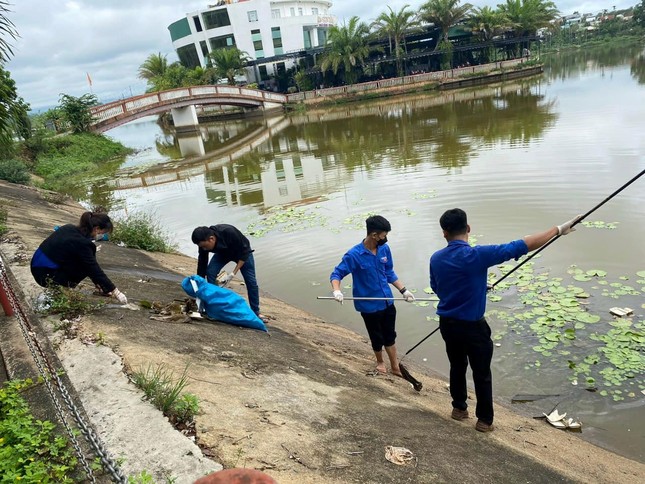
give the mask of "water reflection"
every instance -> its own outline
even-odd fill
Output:
[[[630,68],[631,75],[636,79],[639,84],[645,84],[645,53],[643,53],[637,57],[632,62]]]
[[[156,142],[158,151],[172,158],[179,152],[186,160],[157,165],[143,171],[135,166],[122,171],[121,175],[107,182],[111,190],[145,187],[184,180],[204,172],[207,186],[206,193],[210,201],[223,199],[230,205],[253,205],[266,208],[308,199],[314,200],[351,179],[356,170],[369,173],[384,165],[391,165],[398,169],[410,169],[427,162],[449,170],[462,169],[483,149],[496,143],[525,144],[540,138],[557,120],[553,102],[540,93],[540,79],[533,79],[518,83],[485,87],[481,89],[425,95],[325,110],[311,110],[305,113],[244,123],[221,122],[204,125],[195,133],[170,136]]]

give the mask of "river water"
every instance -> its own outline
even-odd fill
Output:
[[[398,277],[420,297],[427,297],[429,255],[446,244],[437,221],[445,209],[456,207],[466,209],[476,243],[502,243],[548,228],[586,212],[645,168],[645,58],[642,46],[547,56],[544,75],[521,81],[466,90],[390,98],[372,102],[347,104],[304,113],[203,124],[198,134],[177,136],[149,117],[109,131],[107,135],[139,151],[126,159],[117,177],[93,185],[92,201],[111,206],[114,214],[145,212],[156,217],[182,253],[197,256],[189,235],[196,226],[229,222],[248,234],[255,251],[261,289],[286,302],[364,334],[362,321],[351,305],[316,299],[330,294],[328,276],[345,251],[364,237],[364,219],[372,212],[388,217],[394,229],[388,237]],[[645,343],[645,248],[645,176],[587,218],[596,226],[584,226],[546,249],[527,273],[489,298],[488,317],[495,336],[494,393],[503,402],[518,394],[557,394],[561,396],[513,406],[533,416],[557,407],[583,423],[583,437],[636,460],[645,461]],[[397,343],[402,354],[436,327],[432,301],[414,305],[398,302]],[[438,332],[408,357],[445,376],[449,368]],[[564,314],[561,328],[535,329],[542,314]],[[616,321],[608,311],[613,307],[633,308],[634,316]],[[574,305],[587,314],[570,322],[563,311]],[[545,298],[550,294],[571,295],[570,290],[588,297],[555,301]],[[345,295],[352,293],[350,277],[343,282]],[[494,270],[497,278],[511,267]],[[606,340],[625,342],[617,348]]]

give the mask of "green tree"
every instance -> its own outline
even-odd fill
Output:
[[[420,17],[424,20],[434,25],[442,31],[442,42],[449,42],[448,37],[449,29],[463,20],[467,17],[473,6],[469,3],[459,6],[460,0],[430,0],[420,7]],[[436,49],[438,49],[441,42],[438,41]]]
[[[89,132],[92,120],[92,115],[89,108],[98,104],[98,100],[96,96],[92,94],[85,94],[80,97],[76,97],[65,94],[61,94],[60,101],[60,107],[64,120],[67,122],[74,133]]]
[[[389,40],[389,45],[390,55],[394,54],[396,58],[398,76],[403,76],[402,59],[405,49],[401,46],[404,42],[406,33],[418,28],[419,22],[414,12],[405,10],[410,6],[405,4],[400,11],[396,12],[388,5],[389,13],[385,12],[381,13],[376,19],[372,25],[375,29],[376,33],[383,36],[387,36]],[[394,42],[394,52],[392,49],[392,42]]]
[[[162,55],[160,52],[156,54],[150,54],[144,62],[139,68],[138,77],[149,82],[157,77],[161,77],[165,75],[169,67],[166,55]]]
[[[506,4],[498,4],[499,11],[507,17],[514,32],[514,36],[518,38],[535,35],[538,29],[550,26],[550,22],[559,16],[559,12],[554,2],[545,0],[506,0]]]
[[[360,69],[365,65],[366,60],[372,52],[383,51],[379,46],[369,46],[369,27],[364,23],[360,21],[358,16],[354,16],[348,22],[338,26],[333,26],[329,28],[327,45],[320,59],[320,68],[323,73],[331,69],[335,76],[342,69],[345,81],[348,85],[358,81]]]
[[[481,40],[490,45],[483,53],[485,62],[490,62],[493,55],[493,49],[492,42],[494,37],[501,34],[510,28],[510,23],[506,16],[498,10],[494,10],[487,6],[480,8],[473,8],[472,15],[468,18],[467,23],[471,29]]]
[[[9,71],[5,70],[0,63],[0,145],[6,148],[11,147],[14,136],[18,136],[24,139],[28,138],[31,134],[31,128],[28,115],[29,105],[18,95],[15,82],[11,77]],[[3,156],[8,155],[3,148]]]
[[[633,14],[633,20],[636,24],[641,26],[641,27],[645,28],[645,0],[641,0],[641,2],[634,7]]]
[[[245,74],[245,66],[250,59],[247,53],[242,51],[236,47],[227,47],[229,48],[216,49],[209,54],[209,58],[212,63],[214,75],[218,78],[226,78],[229,85],[235,85],[235,76]]]
[[[490,42],[494,37],[499,35],[510,28],[510,22],[504,13],[499,10],[494,10],[490,7],[486,6],[481,8],[474,8],[467,22],[473,32],[474,32],[485,42]]]

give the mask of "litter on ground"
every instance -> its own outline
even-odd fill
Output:
[[[390,446],[385,446],[385,458],[389,461],[395,464],[400,465],[406,465],[416,458],[413,453],[407,448]]]

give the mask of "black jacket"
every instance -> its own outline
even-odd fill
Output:
[[[92,240],[82,234],[78,227],[72,224],[62,226],[43,241],[39,247],[46,256],[58,265],[60,269],[68,275],[69,279],[77,284],[88,276],[93,283],[99,285],[105,293],[113,291],[115,286],[102,270],[96,259],[96,246]]]
[[[215,253],[223,260],[227,262],[232,261],[236,263],[241,260],[246,261],[248,257],[253,251],[251,248],[249,240],[234,226],[226,224],[220,224],[208,227],[215,232],[217,240],[215,247],[212,251],[199,250],[198,258],[197,275],[204,277],[206,276],[209,252]]]

